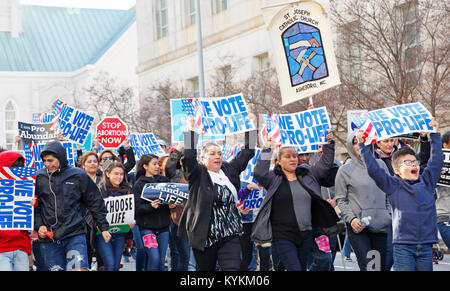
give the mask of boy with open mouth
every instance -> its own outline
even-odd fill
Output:
[[[392,157],[392,165],[396,176],[389,176],[378,164],[370,151],[370,147],[364,145],[364,134],[360,129],[356,134],[359,144],[360,151],[367,168],[369,176],[374,180],[378,187],[386,193],[392,206],[394,269],[398,271],[433,271],[432,254],[432,245],[438,242],[436,209],[434,197],[434,191],[439,180],[443,163],[443,154],[441,146],[441,135],[437,133],[438,124],[433,117],[429,125],[436,129],[436,133],[431,133],[431,157],[421,176],[419,172],[419,162],[413,149],[407,147],[399,149]]]

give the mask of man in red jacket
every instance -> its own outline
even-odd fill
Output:
[[[0,271],[29,271],[29,257],[32,248],[30,236],[28,231],[14,230],[4,230],[0,232]],[[11,151],[5,151],[0,153],[0,167],[23,167],[25,160],[23,156],[18,153]]]

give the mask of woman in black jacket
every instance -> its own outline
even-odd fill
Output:
[[[199,271],[215,271],[217,259],[221,271],[240,271],[241,256],[240,241],[239,237],[243,232],[241,217],[236,207],[237,201],[237,192],[240,188],[240,173],[246,168],[249,161],[254,155],[254,149],[250,149],[248,143],[249,133],[246,133],[246,147],[229,163],[222,161],[221,149],[216,143],[208,143],[202,148],[201,162],[197,162],[197,152],[195,142],[197,135],[193,130],[194,126],[191,118],[189,124],[191,131],[186,133],[184,139],[184,155],[182,162],[185,176],[188,181],[190,195],[182,215],[179,226],[178,235],[188,238],[190,245],[192,246],[197,265]]]
[[[118,162],[113,162],[105,169],[103,179],[99,186],[102,198],[114,197],[131,194],[131,188],[126,178],[125,166]],[[96,236],[96,242],[97,252],[99,253],[104,264],[104,271],[120,271],[120,264],[124,245],[126,237],[126,233],[112,233],[110,242],[105,242],[102,236]],[[134,227],[134,223],[130,224],[130,228]]]
[[[272,244],[273,252],[277,254],[280,260],[288,271],[306,271],[308,265],[312,259],[313,241],[313,229],[318,228],[326,229],[335,228],[339,219],[331,205],[321,197],[320,186],[317,181],[327,175],[327,166],[314,169],[308,165],[298,166],[298,153],[294,147],[282,147],[277,154],[277,163],[274,170],[269,170],[272,153],[270,148],[264,149],[261,153],[254,170],[254,177],[267,191],[259,212],[253,226],[252,238],[258,245],[267,245]],[[328,164],[331,169],[333,159],[331,157]]]
[[[170,218],[171,220],[169,205],[161,204],[159,199],[155,200],[151,203],[141,198],[142,191],[145,185],[149,183],[165,183],[170,181],[164,176],[160,175],[160,165],[157,155],[147,154],[141,157],[138,163],[136,171],[136,181],[133,188],[133,192],[135,196],[135,219],[140,231],[140,234],[144,243],[147,256],[147,271],[164,271],[164,264],[166,253],[168,246]]]

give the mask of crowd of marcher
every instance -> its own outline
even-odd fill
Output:
[[[350,252],[354,250],[360,270],[433,270],[432,248],[438,241],[438,229],[446,246],[450,247],[450,187],[437,186],[443,165],[443,148],[450,148],[450,132],[420,134],[420,150],[417,154],[412,147],[396,138],[380,141],[368,146],[364,144],[364,134],[361,130],[348,135],[347,146],[348,158],[341,163],[335,159],[335,143],[332,131],[327,135],[327,141],[316,154],[298,153],[294,147],[282,146],[276,150],[273,141],[266,139],[254,170],[254,177],[259,185],[241,183],[240,175],[254,156],[257,134],[245,133],[245,143],[238,155],[229,162],[223,160],[220,144],[207,142],[198,154],[197,147],[198,135],[195,131],[193,118],[188,118],[189,131],[184,134],[184,143],[169,148],[164,141],[159,142],[166,153],[163,157],[145,153],[137,162],[128,138],[116,152],[111,150],[79,152],[77,167],[69,166],[65,149],[59,141],[48,142],[39,155],[45,166],[36,173],[34,208],[34,231],[0,230],[0,270],[90,270],[119,271],[125,250],[132,249],[137,271],[216,271],[246,271],[255,269],[252,263],[256,257],[260,271],[332,271],[341,235],[346,235],[341,252],[350,260]],[[134,194],[135,219],[126,233],[109,233],[104,198]],[[189,198],[184,206],[163,204],[160,200],[147,201],[140,197],[145,184],[168,182],[189,184]],[[251,209],[237,207],[252,191],[265,188],[266,194],[257,214],[251,222],[243,223],[242,217]],[[25,167],[25,158],[17,152],[4,151],[0,153],[0,167]],[[430,125],[438,129],[438,123],[433,119]]]

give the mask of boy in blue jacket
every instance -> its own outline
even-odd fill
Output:
[[[360,129],[356,134],[363,159],[366,164],[369,176],[376,182],[377,186],[387,194],[392,208],[394,267],[397,271],[433,271],[432,254],[432,244],[438,243],[436,210],[434,196],[434,191],[439,180],[443,163],[443,154],[441,146],[441,137],[439,133],[431,133],[431,157],[421,176],[419,172],[420,168],[414,150],[408,147],[402,148],[393,155],[392,160],[395,176],[388,175],[378,164],[370,151],[370,147],[364,145],[364,132]],[[429,125],[438,131],[438,124],[433,117]]]

